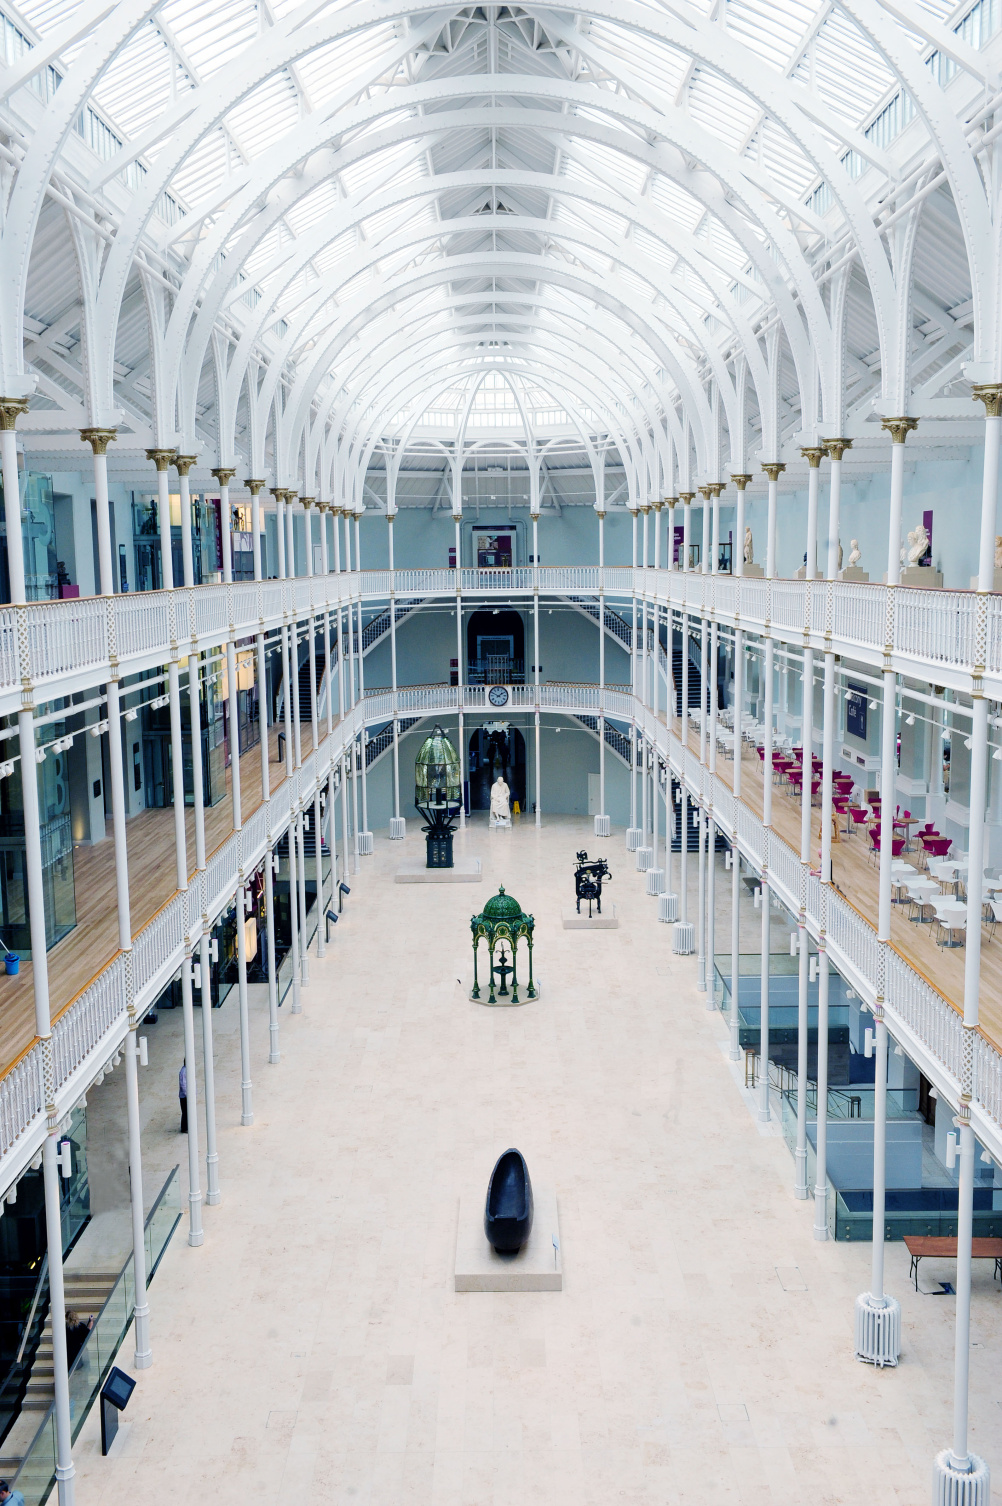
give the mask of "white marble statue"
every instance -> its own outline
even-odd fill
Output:
[[[916,566],[926,553],[930,542],[929,535],[924,525],[920,523],[908,535],[908,561],[910,566]]]
[[[744,563],[749,564],[754,563],[753,552],[753,537],[751,528],[746,526],[744,535],[743,554]]]
[[[511,826],[510,797],[510,789],[500,773],[491,790],[490,813],[490,825],[495,826]]]
[[[857,567],[862,556],[857,539],[853,538],[850,542],[849,567]]]

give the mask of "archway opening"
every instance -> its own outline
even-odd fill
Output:
[[[526,811],[526,763],[525,742],[521,731],[505,722],[490,722],[475,730],[469,740],[469,793],[471,810],[488,810],[490,806],[490,789],[500,772],[509,786],[512,806],[517,802],[521,811]]]

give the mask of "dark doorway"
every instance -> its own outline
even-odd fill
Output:
[[[509,787],[512,810],[517,800],[521,812],[526,811],[526,766],[524,737],[518,729],[504,723],[488,724],[495,729],[479,728],[471,736],[469,744],[469,789],[471,810],[488,810],[490,806],[490,788],[500,771]]]
[[[476,610],[469,618],[467,628],[468,684],[525,684],[525,630],[521,614],[508,608]]]

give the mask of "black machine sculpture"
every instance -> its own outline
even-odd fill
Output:
[[[580,913],[582,900],[588,900],[588,916],[592,919],[592,903],[596,903],[598,915],[602,913],[601,906],[602,888],[603,880],[611,882],[611,876],[606,859],[589,860],[586,851],[582,850],[576,854],[575,881],[577,912]]]
[[[495,1165],[489,1182],[485,1207],[484,1226],[486,1238],[498,1254],[516,1254],[528,1240],[533,1220],[533,1196],[531,1182],[524,1157],[517,1149],[511,1148],[504,1152]]]

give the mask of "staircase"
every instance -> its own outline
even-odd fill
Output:
[[[301,723],[306,723],[312,720],[312,701],[310,667],[308,656],[300,665],[298,670],[299,692],[299,714]],[[324,669],[324,660],[321,655],[315,659],[315,668],[317,692],[319,697],[323,681]]]
[[[682,712],[683,669],[683,647],[681,631],[672,631],[672,678],[675,691],[675,716],[681,718]],[[697,709],[701,706],[702,685],[701,672],[698,662],[694,662],[690,653],[688,673],[688,707]]]
[[[625,734],[606,720],[605,729],[605,741],[607,745],[623,762],[626,766],[630,767],[630,740],[629,735]],[[585,714],[575,716],[575,720],[586,727],[598,738],[598,718]]]
[[[0,1473],[9,1478],[15,1475],[44,1417],[54,1401],[54,1371],[51,1308],[45,1318],[27,1381],[20,1412],[0,1446]],[[74,1311],[82,1318],[98,1317],[119,1277],[118,1271],[102,1272],[64,1270],[65,1311]]]
[[[605,629],[620,641],[628,651],[632,649],[632,627],[621,615],[606,607],[605,614]],[[566,598],[579,610],[591,617],[597,622],[599,617],[599,606],[586,598],[571,596]]]
[[[393,745],[393,725],[392,721],[381,728],[377,733],[370,735],[366,745],[366,771]],[[418,717],[399,718],[399,731],[401,736],[410,728],[422,719]]]

